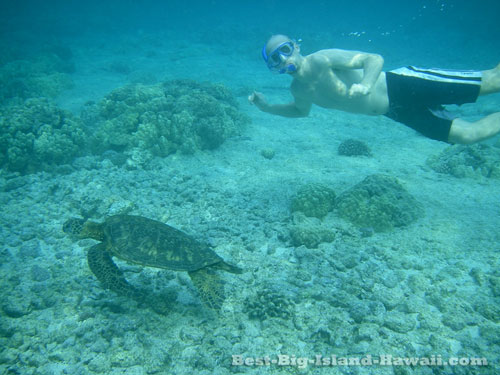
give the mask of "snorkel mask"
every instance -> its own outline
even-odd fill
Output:
[[[295,50],[295,41],[287,41],[280,44],[273,50],[268,55],[266,52],[266,46],[265,44],[262,50],[262,56],[267,65],[270,70],[276,72],[280,74],[288,73],[292,73],[296,71],[296,66],[292,64],[285,65],[285,60],[293,54]]]

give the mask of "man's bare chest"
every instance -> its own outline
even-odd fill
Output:
[[[330,106],[335,102],[342,101],[346,98],[348,89],[351,83],[347,82],[332,71],[328,71],[309,78],[306,80],[297,81],[292,84],[292,92],[295,97],[306,99],[320,106]]]

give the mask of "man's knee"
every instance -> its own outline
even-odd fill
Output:
[[[472,144],[492,137],[500,133],[500,111],[489,115],[473,123],[471,123],[459,118],[453,120],[448,137],[448,141],[451,143]]]
[[[500,91],[500,63],[495,68],[488,70],[482,72],[482,82],[480,87],[480,91],[479,95],[485,95],[498,92]]]

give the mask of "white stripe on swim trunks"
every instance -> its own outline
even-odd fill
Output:
[[[397,74],[442,82],[457,83],[479,85],[481,82],[482,73],[479,71],[458,71],[439,69],[432,68],[428,69],[410,66],[408,67],[404,67],[393,70],[390,72]]]

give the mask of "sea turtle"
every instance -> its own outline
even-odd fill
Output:
[[[198,291],[204,304],[215,310],[219,310],[225,298],[222,281],[214,271],[218,269],[234,273],[242,273],[241,269],[227,263],[212,250],[207,244],[197,241],[185,233],[161,222],[140,216],[124,215],[109,216],[102,224],[77,218],[70,219],[63,224],[63,232],[75,235],[81,238],[91,238],[101,242],[90,248],[87,255],[88,264],[91,270],[103,286],[120,294],[142,300],[142,294],[127,282],[122,273],[113,261],[112,256],[140,265],[182,271],[187,271]]]

